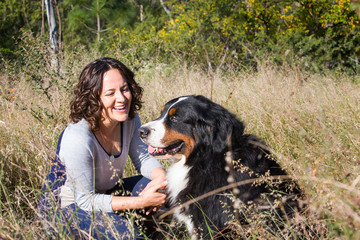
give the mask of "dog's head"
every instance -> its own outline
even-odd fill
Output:
[[[173,158],[180,159],[183,155],[187,159],[192,153],[195,148],[202,148],[212,152],[212,154],[217,153],[223,154],[232,146],[228,139],[234,139],[243,133],[244,127],[242,123],[235,118],[235,116],[219,105],[202,96],[197,96],[192,95],[177,98],[170,101],[163,106],[160,117],[150,122],[143,125],[139,130],[140,137],[145,143],[149,145],[149,153],[159,158]]]

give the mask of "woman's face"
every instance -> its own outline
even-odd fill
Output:
[[[103,123],[108,124],[122,122],[127,120],[131,105],[132,95],[126,80],[123,78],[118,69],[111,69],[105,73],[103,77],[102,90],[100,96],[100,98],[103,104],[102,117]]]

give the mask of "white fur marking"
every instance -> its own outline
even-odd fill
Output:
[[[170,200],[172,204],[176,202],[178,195],[181,191],[187,187],[188,181],[188,176],[187,176],[190,169],[190,168],[185,165],[185,160],[186,162],[185,156],[183,155],[181,160],[172,164],[168,169],[167,174],[168,189],[170,190],[170,195],[169,193]]]
[[[148,145],[159,147],[166,147],[161,142],[165,134],[165,130],[163,122],[163,118],[159,120],[153,121],[143,125],[143,127],[145,127],[149,128],[151,132],[145,140]]]
[[[168,169],[167,174],[167,179],[169,192],[169,196],[171,204],[175,204],[177,202],[178,194],[187,187],[188,181],[188,173],[190,169],[189,167],[185,165],[186,157],[183,155],[181,160],[172,164]],[[193,235],[194,228],[193,223],[191,217],[184,214],[182,214],[180,209],[177,209],[174,213],[174,214],[178,221],[183,222],[186,224],[189,233]]]
[[[175,216],[178,221],[181,222],[185,223],[187,227],[187,230],[191,236],[191,239],[196,239],[196,235],[194,233],[194,226],[191,217],[181,213],[179,208],[174,213]]]

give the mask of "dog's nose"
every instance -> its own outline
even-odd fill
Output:
[[[145,139],[149,134],[150,130],[148,128],[144,127],[140,127],[138,130],[140,138]]]

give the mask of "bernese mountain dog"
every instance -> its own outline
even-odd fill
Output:
[[[223,233],[234,220],[235,216],[243,222],[247,219],[243,210],[243,206],[256,205],[253,209],[254,213],[281,205],[278,215],[292,208],[293,204],[289,204],[284,208],[285,198],[299,193],[297,185],[292,181],[282,181],[287,174],[271,156],[268,147],[254,135],[244,134],[244,124],[225,108],[200,95],[191,95],[173,99],[163,106],[160,117],[139,127],[139,134],[141,138],[149,147],[149,153],[158,158],[172,159],[173,163],[169,167],[167,173],[169,203],[172,208],[177,207],[173,214],[177,220],[186,224],[187,230],[193,239],[202,238],[209,238],[208,234]],[[190,200],[195,200],[192,205],[180,206]],[[205,197],[200,197],[215,190],[216,193]],[[237,187],[226,188],[230,183]],[[216,192],[216,189],[224,189],[220,192]]]

